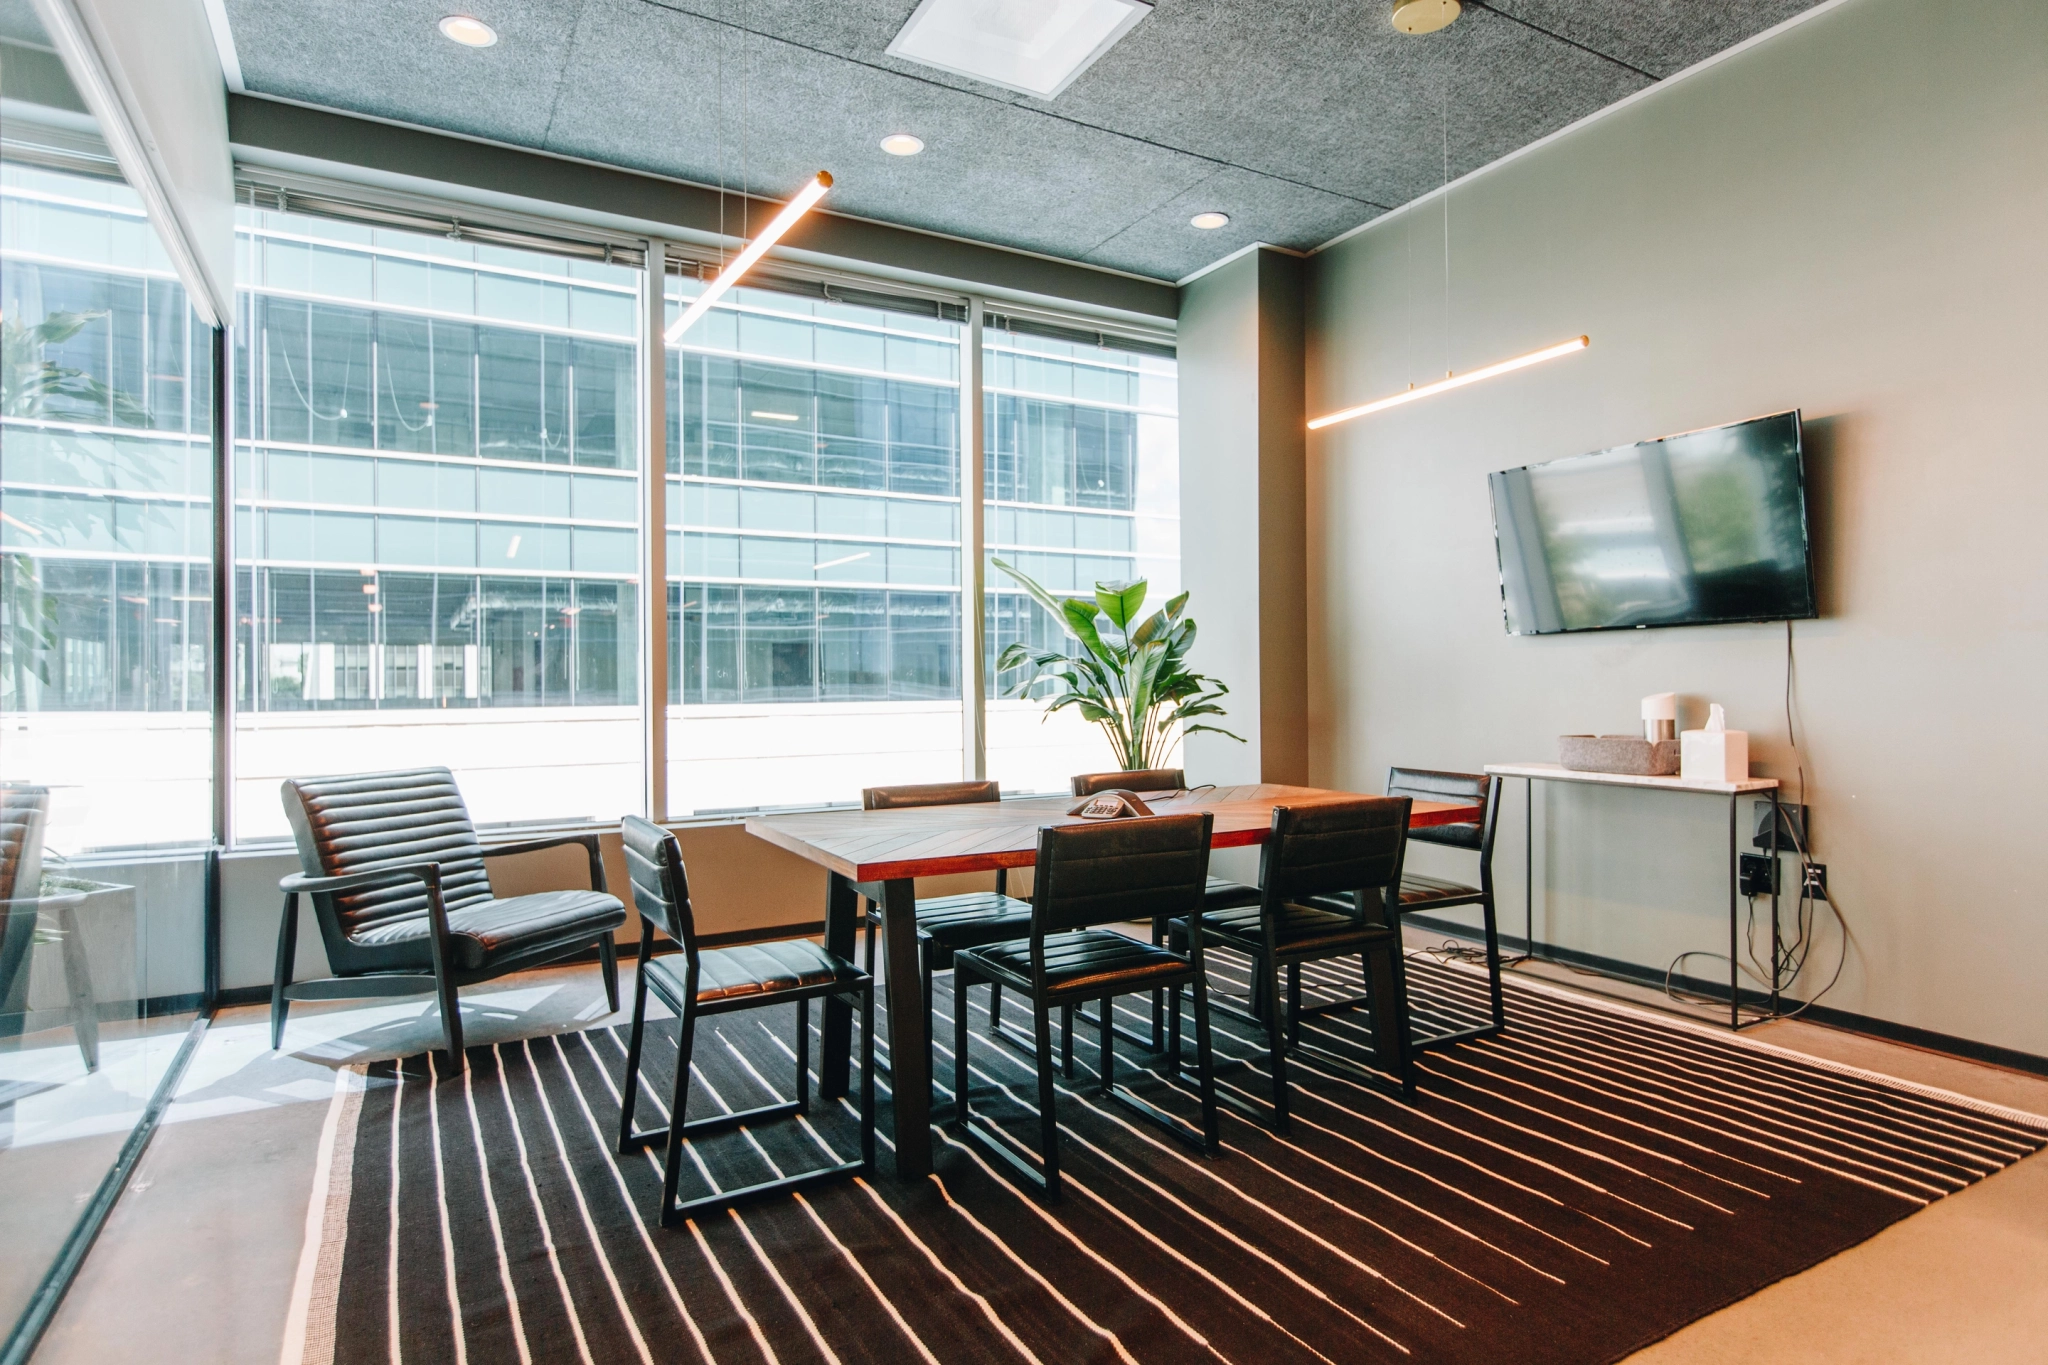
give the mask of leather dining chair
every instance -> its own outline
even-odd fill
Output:
[[[1424,800],[1476,802],[1483,807],[1480,821],[1410,829],[1408,840],[1472,851],[1477,855],[1477,885],[1404,871],[1397,909],[1399,914],[1477,905],[1481,911],[1490,1000],[1490,1024],[1431,1036],[1423,1045],[1432,1047],[1498,1034],[1505,1026],[1501,958],[1498,946],[1492,859],[1503,781],[1493,775],[1396,768],[1389,772],[1387,794]]]
[[[632,814],[622,819],[621,830],[632,893],[641,924],[628,1048],[621,1088],[619,1152],[628,1153],[655,1143],[664,1144],[663,1191],[657,1219],[662,1226],[676,1226],[704,1213],[749,1200],[872,1172],[875,1152],[873,977],[807,939],[788,939],[716,949],[699,948],[685,867],[675,835]],[[840,998],[857,1007],[862,1021],[861,1158],[723,1191],[680,1204],[676,1202],[685,1140],[809,1111],[809,1006],[812,999]],[[795,1100],[685,1121],[696,1027],[701,1018],[794,1003]],[[636,1132],[632,1124],[640,1088],[647,998],[650,988],[679,1019],[678,1051],[666,1127]],[[680,954],[652,956],[656,931],[681,946]]]
[[[1301,967],[1308,962],[1360,955],[1366,968],[1375,1060],[1404,1098],[1413,1095],[1414,1075],[1407,1035],[1404,970],[1392,904],[1400,883],[1411,803],[1409,798],[1361,797],[1339,803],[1273,809],[1269,836],[1261,851],[1261,904],[1205,914],[1212,947],[1230,948],[1251,958],[1257,1015],[1243,1015],[1266,1033],[1275,1131],[1285,1131],[1289,1116],[1287,1056],[1292,1049],[1313,1055],[1318,1065],[1352,1074],[1380,1089],[1390,1088],[1386,1080],[1344,1056],[1303,1042],[1299,1030],[1304,1013],[1351,1006],[1356,1000],[1337,1001],[1305,1012],[1301,998]],[[1176,919],[1169,942],[1179,944],[1192,926]],[[1178,1014],[1169,1018],[1169,1047],[1178,1036]]]
[[[1007,895],[1007,869],[997,869],[995,890],[918,899],[915,904],[919,953],[921,999],[927,1014],[927,1049],[931,1050],[931,1017],[935,972],[950,969],[957,950],[1022,936],[1028,930],[1030,903]],[[870,811],[998,802],[1001,798],[997,781],[989,780],[871,787],[863,790],[863,809]],[[874,973],[876,934],[881,922],[879,908],[870,903],[865,913],[865,970]],[[991,991],[990,1011],[992,1021],[1000,1020],[1000,986]]]
[[[272,996],[272,1048],[281,1048],[290,1001],[436,993],[449,1060],[456,1071],[465,1066],[457,989],[597,948],[609,1007],[619,1009],[613,934],[626,920],[624,904],[607,892],[597,833],[554,835],[487,847],[481,845],[450,770],[437,767],[283,782],[282,796],[303,869],[279,882],[284,895]],[[493,891],[486,860],[573,844],[586,849],[591,887],[500,898]],[[310,896],[334,977],[293,984],[300,898]]]
[[[1012,941],[961,950],[955,954],[954,1123],[1053,1200],[1061,1188],[1051,1010],[1098,1001],[1100,1050],[1098,1077],[1101,1092],[1208,1156],[1219,1148],[1201,915],[1213,816],[1203,813],[1040,828],[1028,935]],[[1006,1139],[977,1132],[971,1106],[967,985],[983,981],[1007,986],[1028,1001],[1032,1010],[1040,1132],[1037,1167],[1015,1153]],[[1200,1134],[1115,1082],[1113,998],[1170,989],[1177,1006],[1182,986],[1192,986],[1196,1029]],[[1179,916],[1192,925],[1182,950],[1174,951],[1096,925]]]

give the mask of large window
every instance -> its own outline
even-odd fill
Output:
[[[236,476],[238,830],[245,838],[286,832],[276,784],[286,776],[440,763],[453,767],[479,821],[598,818],[640,809],[637,376],[639,271],[609,263],[250,208],[241,217]]]
[[[56,110],[34,104],[57,94],[48,81],[16,81],[43,54],[9,45],[0,62],[6,138],[0,153],[0,1211],[0,1336],[18,1319],[178,1053],[203,987],[205,848],[211,837],[211,333],[195,316],[142,207],[67,91]]]
[[[1091,593],[1097,583],[1147,579],[1150,610],[1179,592],[1179,512],[1176,366],[1170,347],[1120,343],[1067,328],[998,316],[984,328],[985,532],[988,560],[1000,559],[1057,594]],[[1057,624],[1023,592],[1015,579],[991,563],[986,570],[987,772],[1007,790],[1064,790],[1071,774],[1116,767],[1104,735],[1071,708],[1047,715],[1042,698],[1012,698],[1019,674],[999,673],[995,663],[1004,647],[1019,639],[1038,647],[1072,647]]]
[[[668,351],[668,483],[670,640],[669,807],[672,816],[856,800],[863,785],[957,779],[962,769],[960,582],[960,327],[957,308],[905,298],[878,307],[782,289],[735,289]],[[693,275],[668,281],[668,316],[675,318],[701,286]]]

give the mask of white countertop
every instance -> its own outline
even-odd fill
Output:
[[[1728,795],[1775,790],[1780,786],[1779,780],[1753,777],[1737,782],[1689,781],[1673,776],[1652,776],[1568,770],[1555,762],[1487,764],[1484,773],[1499,776]]]

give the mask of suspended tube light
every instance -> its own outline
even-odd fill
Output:
[[[673,345],[820,199],[834,183],[830,172],[820,171],[794,196],[762,231],[714,280],[665,332],[666,343]]]
[[[1444,379],[1381,399],[1309,420],[1308,429],[1316,430],[1563,356],[1587,348],[1590,343],[1589,337],[1583,335],[1567,341],[1462,374],[1448,376]]]

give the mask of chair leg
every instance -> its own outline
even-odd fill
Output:
[[[1062,1005],[1061,1069],[1065,1077],[1072,1078],[1074,1074],[1073,1041],[1075,1006],[1071,1004]]]
[[[1197,976],[1193,986],[1199,1090],[1205,1153],[1213,1157],[1219,1150],[1219,1139],[1210,1019],[1205,977]],[[1174,1020],[1177,1034],[1179,986],[1174,987],[1175,1009]],[[1178,1049],[1176,1036],[1175,1070],[1178,1074]]]
[[[873,1173],[876,1156],[876,1105],[874,1027],[874,985],[871,977],[862,994],[862,1036],[863,1040],[861,1086],[862,1158],[868,1172]]]
[[[1270,959],[1261,959],[1258,964],[1260,981],[1263,985],[1265,1027],[1268,1039],[1275,1131],[1285,1131],[1289,1121],[1286,1069],[1286,1038],[1280,1017],[1281,1005],[1278,965]]]
[[[633,1150],[631,1138],[640,1085],[640,1065],[642,1056],[647,988],[644,972],[636,972],[632,1015],[629,1031],[626,1061],[621,1086],[621,1114],[618,1149],[621,1154],[630,1154]]]
[[[796,1099],[798,1113],[808,1113],[810,1092],[809,1044],[809,998],[797,1001],[796,1062]]]
[[[1177,984],[1171,988],[1168,1004],[1166,1044],[1166,1054],[1170,1077],[1177,1080],[1181,1074],[1181,985]]]
[[[603,980],[609,1012],[615,1014],[621,1009],[618,982],[617,947],[612,935],[607,934],[599,942],[598,947],[601,973]]]
[[[921,939],[919,945],[921,1001],[925,1016],[926,1076],[932,1075],[935,1056],[935,1041],[933,1037],[932,1022],[935,1018],[935,946],[930,939]],[[955,991],[956,995],[955,1007],[957,1013],[961,1004],[956,977]]]
[[[271,1050],[280,1050],[289,1007],[286,992],[292,981],[295,963],[297,916],[297,894],[286,894],[280,924],[271,1009]]]
[[[1498,946],[1494,899],[1490,892],[1481,901],[1487,959],[1492,1023],[1496,1029],[1504,1028],[1505,1022],[1501,959]]]
[[[969,1043],[968,1011],[963,1007],[969,979],[960,965],[960,959],[956,956],[954,970],[955,1009],[954,1014],[954,1049],[955,1055],[953,1079],[955,1122],[963,1126],[969,1122],[970,1114],[968,1093],[969,1079],[968,1047]]]
[[[865,963],[864,970],[871,978],[874,971],[876,944],[876,925],[872,915],[872,906],[862,912],[865,931]],[[863,898],[859,903],[865,906],[869,904]]]
[[[1113,1025],[1113,997],[1105,996],[1098,1003],[1100,1014],[1099,1043],[1099,1078],[1102,1091],[1107,1094],[1114,1086],[1113,1074],[1115,1059]]]
[[[686,1001],[680,1022],[677,1059],[664,1164],[664,1176],[660,1221],[663,1226],[671,1226],[679,1180],[694,1038],[695,1008]]]
[[[461,1072],[466,1064],[457,990],[445,973],[437,973],[437,994],[443,1023],[444,1043],[450,1062],[450,1072]]]
[[[1034,1002],[1034,1026],[1037,1060],[1041,1137],[1041,1166],[1048,1201],[1058,1199],[1060,1192],[1055,1084],[1053,1070],[1050,1009],[1044,1002]],[[1066,1040],[1071,1058],[1071,1031],[1069,1027]],[[1071,1019],[1071,1006],[1066,1013]]]
[[[87,1074],[96,1072],[99,1060],[99,1022],[96,997],[92,984],[86,946],[79,932],[75,909],[67,907],[56,911],[63,936],[62,958],[75,1036]]]
[[[1288,965],[1288,1046],[1298,1046],[1300,1042],[1300,1024],[1302,1011],[1301,998],[1301,964],[1297,962]]]
[[[1001,999],[1002,989],[1000,983],[990,982],[989,1012],[990,1016],[990,1034],[994,1035],[1000,1032]]]

